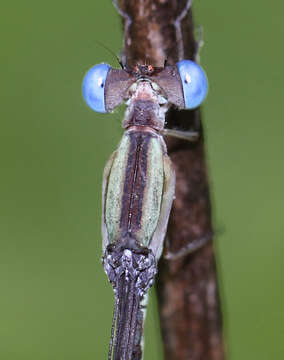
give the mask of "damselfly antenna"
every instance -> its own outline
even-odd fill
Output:
[[[120,58],[108,47],[99,41],[97,40],[95,40],[95,42],[110,53],[116,60],[122,69],[126,68],[125,67]]]

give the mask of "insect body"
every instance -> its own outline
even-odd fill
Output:
[[[148,65],[137,66],[133,69],[114,70],[107,64],[96,65],[86,74],[83,84],[83,94],[88,105],[94,110],[100,112],[110,112],[123,101],[128,105],[123,123],[125,131],[118,148],[111,157],[104,170],[102,230],[103,236],[103,265],[115,292],[115,307],[109,355],[108,359],[119,360],[139,360],[142,356],[141,344],[145,306],[144,301],[148,290],[153,283],[157,270],[157,263],[161,255],[169,216],[174,196],[175,182],[175,173],[167,152],[163,137],[165,124],[165,115],[170,105],[174,105],[180,108],[193,108],[200,105],[207,93],[207,79],[200,66],[191,61],[182,60],[175,66],[166,66],[162,68],[154,68]],[[182,136],[178,131],[167,130],[167,135]]]

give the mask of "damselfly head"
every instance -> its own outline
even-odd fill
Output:
[[[86,102],[92,110],[103,113],[110,112],[124,101],[128,100],[132,92],[130,91],[135,83],[142,81],[151,81],[153,90],[163,94],[163,100],[160,104],[168,102],[180,108],[187,109],[192,109],[197,107],[202,103],[206,96],[208,89],[207,78],[205,73],[199,65],[190,60],[182,60],[174,66],[167,65],[164,67],[154,67],[150,65],[137,65],[132,69],[113,69],[107,64],[101,64],[93,66],[86,74],[83,81],[83,95]]]

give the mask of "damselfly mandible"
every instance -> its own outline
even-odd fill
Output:
[[[176,130],[165,129],[165,114],[171,105],[184,109],[191,109],[199,106],[206,96],[207,90],[207,80],[204,72],[199,65],[189,60],[183,60],[172,66],[156,67],[149,65],[138,65],[133,68],[113,69],[107,64],[96,65],[87,72],[83,84],[83,95],[88,105],[96,112],[110,112],[125,100],[127,106],[123,126],[125,132],[117,150],[113,154],[105,167],[103,185],[103,208],[102,223],[103,245],[103,263],[105,271],[114,289],[115,297],[115,305],[111,339],[108,359],[119,360],[142,359],[142,333],[147,293],[154,280],[157,270],[157,263],[162,253],[164,239],[175,190],[175,173],[168,155],[163,135],[175,136],[187,139],[197,135]]]

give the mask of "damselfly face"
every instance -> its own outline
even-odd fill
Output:
[[[199,65],[192,61],[188,60],[182,60],[174,66],[166,66],[162,68],[145,65],[136,66],[132,69],[112,69],[108,64],[102,64],[96,65],[89,70],[85,76],[83,83],[83,95],[90,108],[97,112],[110,112],[124,101],[126,101],[132,96],[129,91],[134,82],[147,80],[154,84],[154,90],[159,89],[160,93],[163,95],[167,102],[183,109],[192,109],[198,107],[205,98],[208,90],[207,79],[205,73]]]

